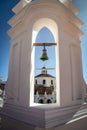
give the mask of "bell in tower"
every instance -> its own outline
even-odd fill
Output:
[[[49,59],[47,55],[47,52],[45,46],[45,42],[44,44],[44,49],[42,50],[42,54],[40,58],[40,60],[44,61]]]

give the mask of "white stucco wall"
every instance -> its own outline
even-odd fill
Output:
[[[46,82],[45,86],[51,87],[49,86],[52,85],[51,82],[52,79],[53,81],[53,85],[56,86],[56,79],[55,78],[45,77],[39,77],[34,79],[37,80],[37,84],[43,84],[43,80],[46,80]],[[34,83],[35,83],[35,82],[34,81]]]
[[[12,37],[11,44],[12,42],[11,49],[11,54],[9,72],[8,85],[13,97],[14,101],[10,101],[10,103],[14,103],[26,106],[27,105],[28,106],[32,103],[33,99],[34,83],[34,48],[33,44],[35,41],[35,37],[37,36],[38,32],[41,28],[45,26],[49,28],[52,32],[54,37],[57,44],[56,49],[56,78],[57,78],[56,82],[57,102],[58,104],[65,105],[70,105],[79,101],[82,99],[82,84],[83,80],[82,77],[81,56],[80,42],[79,38],[82,33],[81,31],[74,26],[71,22],[69,17],[72,13],[67,10],[61,3],[56,4],[52,2],[46,2],[38,3],[39,2],[28,5],[18,14],[11,20],[8,22],[14,27],[8,32],[11,37]],[[6,93],[9,93],[8,89]],[[77,60],[78,57],[78,62]]]

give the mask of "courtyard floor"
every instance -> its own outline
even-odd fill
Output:
[[[62,125],[61,126],[49,129],[45,129],[48,130],[87,130],[87,104],[86,104],[84,105],[80,108],[80,109],[74,116],[71,121],[66,124]],[[40,128],[34,127],[28,124],[26,124],[22,122],[18,121],[3,115],[1,115],[0,128],[0,130],[46,130],[43,128],[44,129]]]

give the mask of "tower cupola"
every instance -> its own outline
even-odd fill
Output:
[[[41,73],[43,74],[47,74],[47,68],[46,67],[42,67],[42,69]]]

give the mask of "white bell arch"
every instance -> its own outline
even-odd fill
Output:
[[[32,33],[32,45],[33,47],[33,42],[34,44],[38,33],[43,27],[47,27],[52,33],[54,37],[55,43],[57,43],[56,50],[55,48],[56,54],[56,79],[57,77],[56,86],[56,102],[60,107],[60,81],[59,77],[60,79],[59,72],[60,74],[59,69],[59,47],[58,42],[59,44],[58,39],[58,27],[55,21],[49,18],[41,18],[35,22],[33,26]],[[34,89],[34,63],[35,65],[34,61],[35,49],[36,48],[32,47],[33,49],[32,50],[31,59],[31,63],[32,67],[30,68],[32,68],[30,76],[30,87],[31,85],[30,90],[30,106],[34,106],[35,105],[34,100],[34,95],[33,97]]]

